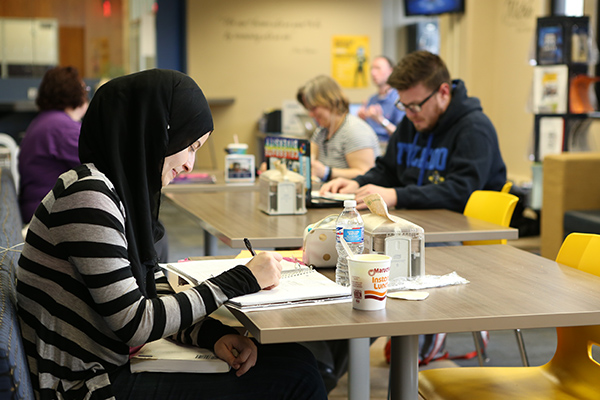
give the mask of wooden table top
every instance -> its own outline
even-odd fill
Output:
[[[245,248],[243,238],[248,237],[255,248],[300,248],[303,244],[303,234],[305,227],[320,220],[330,214],[339,214],[342,208],[312,208],[304,215],[268,215],[258,209],[259,193],[251,190],[246,191],[186,192],[171,192],[166,194],[167,198],[199,220],[201,227],[232,248]],[[460,213],[442,209],[435,210],[391,210],[390,213],[405,219],[424,228],[426,242],[439,242],[475,240],[518,239],[518,229],[504,227],[466,216]]]
[[[460,276],[469,280],[468,284],[439,288],[425,289],[431,294],[425,301],[407,301],[388,298],[386,308],[380,311],[360,311],[352,309],[351,303],[320,305],[274,310],[243,312],[230,310],[261,343],[271,343],[383,336],[398,336],[446,332],[467,332],[472,331],[588,325],[597,324],[600,319],[600,277],[589,274],[508,245],[486,245],[482,246],[460,246],[425,248],[426,270],[429,274],[441,275],[456,271]]]

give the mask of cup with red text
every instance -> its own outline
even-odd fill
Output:
[[[354,309],[363,310],[380,310],[385,308],[386,302],[389,279],[391,260],[390,256],[379,254],[359,254],[348,258],[348,266],[351,284],[352,302]]]

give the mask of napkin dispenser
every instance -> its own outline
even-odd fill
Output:
[[[335,226],[338,214],[331,214],[316,223],[306,226],[303,237],[303,262],[308,265],[312,265],[318,267],[334,267],[337,262],[336,237],[336,228]]]
[[[392,257],[390,275],[390,280],[399,277],[413,277],[425,274],[424,242],[424,229],[417,225],[401,218],[394,216],[390,216],[391,220],[379,215],[373,214],[364,214],[362,216],[364,223],[364,248],[363,253],[367,253],[384,254]]]
[[[301,175],[295,172],[287,170],[284,165],[283,168],[277,168],[268,170],[262,173],[259,178],[259,209],[270,215],[306,214],[306,206],[306,195],[305,178]]]

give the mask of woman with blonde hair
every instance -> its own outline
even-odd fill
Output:
[[[337,177],[353,178],[364,173],[374,166],[375,158],[380,155],[380,148],[376,134],[370,126],[363,120],[356,116],[349,114],[349,101],[336,81],[326,75],[320,75],[310,80],[298,90],[297,99],[308,110],[311,117],[315,119],[319,127],[311,139],[311,165],[312,175],[318,177],[324,182]]]

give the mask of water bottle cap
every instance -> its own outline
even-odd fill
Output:
[[[344,203],[344,207],[356,207],[356,200],[345,200]]]

